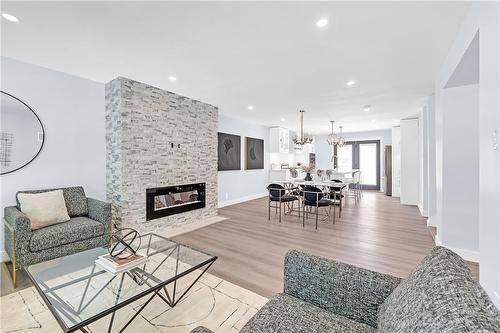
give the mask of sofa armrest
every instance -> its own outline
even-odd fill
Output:
[[[194,329],[189,332],[191,333],[213,333],[212,331],[202,326],[199,326]]]
[[[111,204],[95,199],[91,198],[87,198],[88,208],[88,217],[103,224],[105,228],[105,234],[109,234],[111,229]]]
[[[295,297],[334,313],[371,326],[377,327],[377,311],[379,306],[401,281],[399,278],[360,268],[350,265],[292,250],[286,253],[284,267],[284,293]]]
[[[25,253],[29,252],[29,243],[31,236],[31,224],[30,219],[15,206],[4,207],[4,223],[6,224],[4,232],[5,232],[5,248],[12,260],[12,245],[15,240],[16,248],[17,253]]]

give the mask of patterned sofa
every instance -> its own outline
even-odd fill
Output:
[[[18,268],[78,252],[101,246],[105,246],[109,243],[111,226],[110,204],[91,198],[87,198],[82,187],[70,187],[62,189],[70,221],[56,224],[32,231],[30,221],[27,216],[20,211],[20,205],[7,207],[4,210],[5,248],[13,264],[13,281],[15,286],[15,270]],[[17,193],[40,193],[56,189],[46,189],[48,190],[22,191]]]
[[[417,267],[415,271],[403,280],[395,277],[340,263],[294,250],[287,253],[285,258],[284,281],[284,293],[275,296],[242,328],[241,333],[286,332],[438,332],[442,333],[473,332],[500,332],[500,314],[481,287],[472,277],[470,271],[464,262],[458,255],[443,247],[436,247]],[[191,332],[198,333],[210,333],[208,329],[199,326]]]

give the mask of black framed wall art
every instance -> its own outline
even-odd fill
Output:
[[[218,171],[237,170],[241,170],[241,137],[237,135],[230,134],[218,132]]]
[[[264,169],[264,140],[255,138],[246,137],[245,144],[245,169],[248,170],[260,169]]]

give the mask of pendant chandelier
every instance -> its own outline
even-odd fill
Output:
[[[344,146],[345,142],[344,138],[342,136],[342,126],[339,126],[340,131],[340,135],[338,137],[337,135],[334,131],[334,121],[330,121],[331,125],[331,132],[328,137],[327,140],[328,144],[333,146],[337,145],[336,146],[340,147]]]
[[[300,116],[301,114],[300,121],[300,136],[297,140],[297,138],[293,139],[294,144],[303,146],[303,145],[312,143],[313,139],[312,137],[306,136],[304,135],[303,124],[303,116],[305,111],[304,110],[300,110]]]

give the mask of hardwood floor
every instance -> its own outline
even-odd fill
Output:
[[[417,207],[400,205],[398,198],[387,197],[383,193],[366,191],[359,205],[355,205],[351,199],[344,208],[342,216],[333,226],[331,218],[319,223],[318,230],[314,230],[314,218],[311,217],[304,228],[296,216],[285,215],[280,225],[273,211],[268,222],[267,198],[258,199],[220,209],[218,214],[229,219],[174,238],[176,240],[210,252],[219,256],[218,261],[211,267],[211,273],[215,275],[266,297],[282,291],[283,281],[283,260],[286,252],[290,249],[300,249],[304,251],[361,267],[401,277],[407,276],[419,262],[434,246],[434,242],[426,226],[426,221],[420,214]],[[473,274],[477,275],[478,266],[472,263]]]

